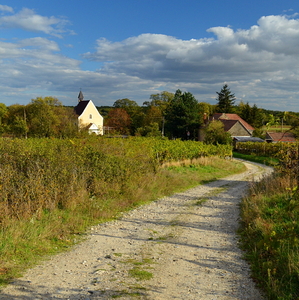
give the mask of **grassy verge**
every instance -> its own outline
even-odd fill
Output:
[[[297,189],[296,182],[286,174],[282,175],[277,172],[272,176],[252,185],[249,195],[243,199],[241,206],[242,225],[240,230],[241,244],[246,253],[245,257],[250,263],[253,277],[266,294],[268,299],[273,300],[291,300],[299,299],[299,210],[299,197]]]
[[[236,152],[233,152],[233,157],[242,159],[258,163],[263,164],[270,166],[274,166],[278,165],[279,161],[279,160],[272,157],[262,156],[258,156],[250,154],[244,154]]]
[[[28,219],[19,219],[5,220],[5,226],[0,231],[0,285],[5,285],[12,279],[21,275],[27,269],[48,256],[66,250],[84,238],[84,233],[89,226],[117,218],[122,212],[161,197],[185,190],[205,182],[236,173],[244,171],[244,166],[237,162],[213,157],[196,161],[196,163],[160,168],[155,173],[145,174],[141,177],[135,178],[134,182],[122,187],[121,192],[117,193],[108,192],[104,195],[94,195],[86,199],[84,205],[76,204],[61,208],[37,210],[35,215]]]

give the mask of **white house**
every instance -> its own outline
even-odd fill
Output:
[[[90,132],[88,133],[94,133],[98,135],[103,135],[103,118],[92,101],[93,100],[84,100],[83,94],[81,90],[78,96],[78,103],[76,107],[75,108],[75,112],[78,117],[78,128],[79,130],[86,129]]]

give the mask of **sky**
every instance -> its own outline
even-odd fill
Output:
[[[112,106],[116,100],[126,98],[136,101],[140,106],[150,99],[150,95],[166,91],[175,93],[177,89],[192,93],[199,102],[217,103],[217,94],[226,83],[235,96],[237,105],[241,102],[271,110],[299,112],[299,0],[253,0],[249,1],[235,0],[87,0],[83,1],[75,0],[10,0],[0,3],[0,102],[9,106],[15,104],[27,104],[37,97],[51,96],[58,98],[65,106],[75,106],[78,101],[78,95],[81,89],[85,100],[92,99],[96,106]]]

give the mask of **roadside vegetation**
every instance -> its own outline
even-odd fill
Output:
[[[84,139],[0,139],[0,162],[1,166],[0,179],[0,284],[5,284],[48,255],[65,250],[82,239],[86,230],[89,226],[120,217],[120,213],[152,200],[175,193],[211,180],[244,170],[243,165],[223,157],[231,156],[231,147],[227,145],[215,146],[192,141],[170,140],[158,138],[109,138],[92,136]]]
[[[274,167],[278,165],[279,164],[279,160],[276,158],[265,156],[258,156],[254,154],[244,154],[236,152],[233,152],[233,157],[236,158],[250,161],[262,164],[266,164],[265,165]]]
[[[247,152],[249,154],[243,154],[245,159],[261,162],[275,162],[275,173],[270,177],[263,179],[261,182],[252,184],[248,196],[243,199],[241,206],[241,214],[242,220],[240,234],[242,247],[245,251],[245,256],[251,265],[253,277],[270,300],[292,300],[299,299],[299,202],[298,185],[299,179],[298,150],[299,144],[267,144],[254,147],[249,145],[242,145],[243,152]],[[269,152],[268,160],[264,158]],[[258,157],[262,152],[264,157]],[[240,157],[240,153],[235,155]]]

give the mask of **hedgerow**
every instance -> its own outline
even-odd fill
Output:
[[[187,159],[194,159],[204,156],[226,156],[231,155],[231,147],[222,145],[216,146],[204,144],[200,142],[149,138],[117,138],[92,137],[83,139],[64,140],[56,139],[0,139],[0,224],[4,225],[6,220],[14,218],[19,219],[29,219],[33,217],[39,218],[43,213],[58,209],[71,209],[79,205],[84,205],[94,197],[99,198],[116,197],[130,188],[142,178],[146,178],[146,174],[153,173],[165,162]]]

